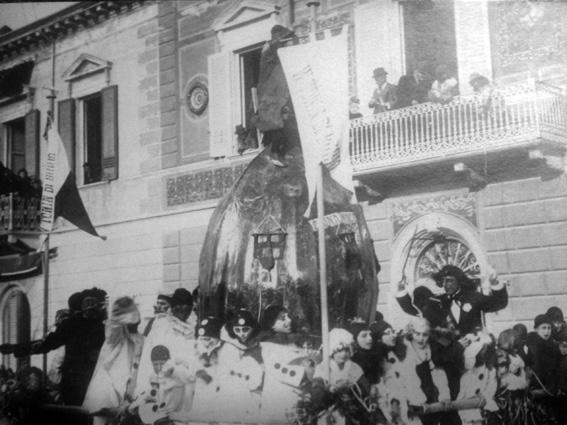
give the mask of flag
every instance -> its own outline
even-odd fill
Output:
[[[106,239],[98,234],[91,222],[83,203],[76,185],[74,174],[70,168],[66,151],[59,134],[50,117],[48,117],[46,133],[44,137],[47,142],[46,164],[43,176],[43,187],[41,203],[41,213],[40,230],[48,233],[52,231],[54,220],[60,216],[64,218],[82,230],[94,236]]]
[[[349,155],[349,132],[348,109],[349,96],[348,83],[348,63],[347,32],[344,28],[339,35],[333,36],[329,35],[323,40],[278,49],[278,53],[288,84],[300,133],[310,205],[314,197],[317,177],[317,167],[322,163],[330,172],[331,177],[343,187],[353,193],[352,171]]]

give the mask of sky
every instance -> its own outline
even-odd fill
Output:
[[[5,2],[0,0],[0,27],[5,25],[9,26],[12,30],[17,29],[36,20],[49,15],[69,6],[76,2]]]

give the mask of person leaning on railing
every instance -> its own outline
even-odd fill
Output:
[[[428,97],[431,102],[444,104],[450,102],[459,94],[458,83],[457,79],[453,77],[450,77],[446,66],[442,65],[438,65],[435,71],[435,79],[429,92]]]

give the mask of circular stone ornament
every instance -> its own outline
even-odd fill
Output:
[[[208,105],[209,99],[208,89],[206,83],[202,81],[194,81],[189,85],[186,96],[186,103],[189,110],[192,114],[199,116],[205,111]]]

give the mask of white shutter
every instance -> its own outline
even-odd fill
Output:
[[[234,126],[232,125],[231,102],[230,71],[230,56],[229,52],[221,52],[209,56],[208,58],[210,107],[209,112],[210,157],[219,157],[226,156],[231,153],[234,137]]]
[[[460,81],[459,89],[462,94],[471,94],[473,90],[471,85],[467,83],[471,73],[477,72],[491,79],[492,77],[492,62],[488,10],[487,0],[481,0],[474,2],[455,2],[455,21],[457,52],[465,52],[458,55],[458,81]]]

